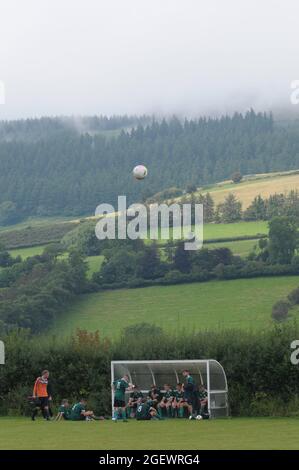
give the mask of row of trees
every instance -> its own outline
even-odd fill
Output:
[[[30,122],[17,121],[0,125],[0,183],[1,191],[0,204],[5,203],[14,217],[62,215],[80,215],[93,213],[97,205],[104,202],[116,206],[118,194],[126,194],[129,203],[140,201],[160,191],[175,185],[185,189],[190,183],[197,187],[226,179],[238,170],[242,174],[247,174],[294,169],[299,167],[299,131],[296,126],[289,128],[282,128],[274,124],[272,116],[251,111],[244,115],[238,114],[217,119],[180,120],[176,118],[159,121],[145,118],[133,129],[123,129],[113,138],[106,138],[104,130],[88,132],[89,126],[110,128],[110,123],[97,123],[96,117],[87,122],[83,119],[79,124],[47,119]],[[132,167],[141,162],[149,168],[149,176],[142,182],[132,181]],[[117,121],[123,128],[127,119]]]
[[[59,259],[60,249],[54,246],[49,246],[42,255],[29,258],[24,261],[14,259],[14,264],[10,263],[0,270],[0,332],[7,331],[17,328],[24,328],[29,330],[33,333],[37,333],[46,329],[75,296],[88,290],[88,284],[86,278],[87,267],[82,256],[75,252],[70,253],[67,259]],[[0,258],[10,261],[9,255],[4,256],[4,252],[0,252]]]
[[[260,195],[256,196],[246,210],[242,210],[242,204],[233,193],[228,193],[223,202],[216,205],[214,200],[210,193],[200,194],[193,193],[190,195],[184,195],[178,200],[170,199],[170,203],[176,202],[180,204],[189,203],[196,204],[203,204],[204,214],[204,222],[231,223],[243,220],[249,221],[262,220],[270,220],[274,217],[279,216],[285,216],[294,217],[299,219],[299,194],[298,190],[293,190],[284,194],[274,194],[269,196],[269,198],[264,198]],[[162,194],[168,194],[165,190]],[[149,202],[153,202],[153,198]]]
[[[143,285],[142,281],[153,281],[174,283],[182,281],[208,280],[215,278],[225,279],[243,277],[251,277],[265,275],[292,274],[299,273],[299,257],[296,252],[299,247],[298,224],[294,219],[286,217],[274,217],[269,224],[269,239],[259,239],[259,250],[251,253],[247,259],[242,259],[238,256],[234,256],[228,248],[209,249],[205,248],[197,251],[185,251],[184,241],[170,242],[162,249],[155,243],[146,246],[141,240],[131,241],[122,241],[121,245],[117,241],[110,241],[110,245],[100,252],[106,257],[100,271],[94,274],[93,281],[101,286],[108,287],[115,285]]]

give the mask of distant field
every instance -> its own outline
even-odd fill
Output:
[[[231,237],[246,236],[254,236],[260,234],[268,234],[268,222],[264,221],[244,222],[240,222],[229,224],[204,224],[204,239],[225,238]]]
[[[249,255],[249,254],[257,244],[259,240],[240,240],[242,241],[228,242],[224,242],[214,243],[204,244],[204,248],[213,249],[225,247],[230,249],[233,253],[233,254],[238,256],[245,257]]]
[[[23,260],[29,257],[37,255],[40,255],[44,250],[47,245],[39,245],[41,246],[37,246],[25,248],[21,248],[10,250],[9,251],[10,254],[14,257],[21,256]]]
[[[0,450],[7,450],[76,450],[132,450],[192,450],[217,449],[221,450],[250,449],[277,449],[299,449],[298,435],[299,431],[299,419],[293,418],[246,418],[218,419],[202,421],[174,420],[139,422],[133,420],[126,423],[115,423],[111,421],[81,422],[45,422],[40,419],[36,423],[24,418],[0,418]]]
[[[265,175],[256,175],[256,179],[245,181],[238,184],[226,183],[228,184],[215,185],[208,189],[216,204],[223,202],[228,193],[234,193],[237,198],[242,201],[243,209],[247,208],[255,197],[260,194],[262,197],[266,198],[275,193],[285,193],[291,190],[299,190],[299,172],[297,173],[288,173],[269,176]],[[206,192],[204,189],[202,192]]]
[[[268,221],[258,221],[248,222],[242,221],[240,222],[224,224],[218,224],[212,223],[204,224],[203,230],[203,234],[204,240],[213,239],[231,238],[235,237],[250,236],[257,236],[263,234],[268,234]],[[170,230],[170,238],[172,238],[172,233],[177,238],[181,237],[181,229],[174,228]],[[168,230],[162,229],[160,234],[161,242],[166,239],[168,239]]]
[[[88,262],[89,269],[88,273],[88,277],[91,278],[92,274],[95,272],[99,271],[102,264],[104,260],[104,256],[91,256],[86,258],[87,264]]]
[[[117,337],[124,327],[137,323],[144,322],[153,323],[172,332],[183,328],[187,330],[240,328],[258,330],[272,326],[271,311],[273,304],[299,285],[299,277],[276,277],[270,278],[246,279],[227,281],[218,281],[170,286],[159,286],[136,289],[127,289],[94,293],[83,296],[71,306],[55,324],[50,334],[67,335],[79,327],[92,331],[99,330],[101,334],[111,337]]]

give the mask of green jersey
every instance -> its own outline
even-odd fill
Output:
[[[174,395],[177,401],[178,401],[184,398],[184,391],[180,390],[181,391],[177,390],[175,392],[174,390]]]
[[[207,397],[208,395],[206,390],[204,388],[203,390],[199,390],[198,392],[198,396],[199,400],[203,400],[207,399]]]
[[[129,382],[128,384],[124,379],[120,379],[113,382],[114,390],[114,395],[116,400],[125,401],[125,394],[126,390],[129,386]]]
[[[70,418],[71,410],[70,408],[63,406],[65,405],[60,405],[59,409],[58,407],[58,412],[63,414],[65,419],[69,419]]]
[[[150,411],[151,405],[148,401],[147,403],[140,404],[137,408],[136,413],[136,419],[142,419],[149,418],[150,416]]]
[[[140,391],[135,391],[130,394],[130,399],[135,400],[133,401],[140,399],[138,398],[143,398],[143,393]]]
[[[186,382],[184,387],[185,393],[185,395],[189,395],[193,394],[193,393],[195,389],[195,385],[193,377],[190,375],[186,377]]]
[[[160,400],[161,396],[161,393],[159,389],[157,388],[153,389],[151,389],[148,393],[148,397],[152,400]]]
[[[165,400],[169,400],[174,397],[174,391],[170,390],[168,390],[164,392],[163,397]]]
[[[84,417],[81,412],[85,412],[85,406],[80,403],[76,403],[72,408],[70,414],[70,419],[73,420],[79,420],[84,419]]]

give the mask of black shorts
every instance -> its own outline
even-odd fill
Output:
[[[39,397],[37,403],[38,403],[37,406],[38,406],[43,409],[43,408],[48,407],[49,402],[49,398],[47,397]]]
[[[117,408],[123,408],[127,405],[126,404],[124,400],[114,399],[114,407]]]
[[[147,415],[147,416],[142,417],[138,417],[135,419],[140,420],[151,420],[152,416],[151,418],[151,415]]]
[[[194,395],[185,395],[184,400],[188,405],[194,405],[195,401],[195,399]]]

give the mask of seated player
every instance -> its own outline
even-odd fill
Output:
[[[199,408],[199,414],[203,415],[207,415],[209,414],[208,407],[208,396],[207,392],[205,388],[202,384],[200,384],[198,390]]]
[[[188,404],[185,399],[184,394],[184,390],[183,385],[182,383],[178,383],[176,387],[174,401],[173,399],[172,405],[173,417],[178,416],[179,418],[183,418],[185,409],[188,408]]]
[[[58,409],[58,413],[55,419],[55,421],[60,421],[61,419],[68,420],[70,419],[70,415],[71,411],[69,403],[67,399],[64,399]]]
[[[166,412],[166,416],[171,418],[172,412],[172,404],[175,395],[174,392],[169,384],[165,384],[164,387],[164,392],[161,400],[159,404],[158,405],[158,412],[160,417],[164,416],[163,415],[163,410],[167,411]]]
[[[158,407],[157,406],[161,399],[161,393],[159,388],[154,384],[151,386],[151,390],[148,393],[148,399],[151,400],[154,407]]]
[[[144,399],[140,398],[139,398],[137,403],[136,416],[136,420],[144,420],[159,419],[157,415],[157,410],[153,407],[153,403],[151,400],[145,401]]]
[[[131,394],[130,395],[129,400],[127,405],[128,415],[129,417],[134,418],[136,414],[136,411],[138,399],[143,398],[143,394],[142,393],[139,389],[139,388],[135,383],[135,385]]]
[[[88,421],[100,419],[94,415],[93,411],[90,411],[86,410],[86,406],[87,402],[85,398],[81,398],[79,402],[74,405],[73,406],[70,413],[69,419],[73,421],[84,421],[84,420]]]
[[[122,416],[123,422],[127,422],[125,396],[126,390],[131,390],[134,388],[134,384],[129,383],[129,379],[128,375],[124,375],[121,379],[115,380],[112,385],[114,390],[114,404],[113,402],[114,411],[112,419],[113,421],[117,421],[120,415]]]

